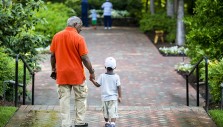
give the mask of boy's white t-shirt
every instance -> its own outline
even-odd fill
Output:
[[[97,20],[97,14],[98,13],[95,12],[91,13],[92,20]]]
[[[102,101],[104,101],[117,100],[118,96],[118,91],[117,86],[120,86],[121,85],[120,80],[120,79],[119,75],[115,74],[114,75],[104,74],[100,74],[99,78],[97,79],[97,83],[100,84],[101,90],[101,97]]]
[[[102,4],[102,8],[104,9],[103,15],[106,16],[111,16],[112,10],[112,3],[108,2],[106,2]]]

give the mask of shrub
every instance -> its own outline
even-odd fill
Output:
[[[27,62],[34,62],[35,58],[34,58],[37,53],[38,52],[34,49],[40,46],[44,45],[45,40],[44,36],[37,33],[34,30],[35,25],[42,21],[41,19],[34,16],[34,12],[39,10],[38,9],[42,6],[43,2],[44,1],[38,0],[39,1],[29,0],[25,0],[23,1],[25,4],[14,2],[14,1],[9,4],[5,5],[4,6],[1,0],[0,5],[0,46],[2,46],[6,47],[7,51],[10,55],[14,55],[19,53],[24,55],[29,54],[25,56],[30,60]]]
[[[204,56],[204,55],[209,57],[209,59],[216,59],[220,60],[223,56],[223,51],[222,53],[223,45],[223,29],[222,25],[223,19],[221,15],[219,15],[223,13],[222,5],[223,7],[223,2],[220,0],[196,0],[196,6],[194,10],[195,15],[194,15],[190,17],[186,17],[184,21],[188,29],[187,30],[188,32],[186,36],[186,44],[189,49],[189,51],[188,55],[193,63],[197,61],[202,57]]]
[[[3,89],[4,85],[6,85],[5,90],[6,90],[6,94],[9,95],[5,98],[10,101],[12,100],[13,91],[12,86],[11,86],[8,84],[4,84],[4,81],[9,80],[14,80],[15,78],[15,60],[11,57],[10,57],[6,54],[4,52],[3,48],[0,48],[0,71],[1,69],[0,74],[0,98],[2,98],[4,93]],[[20,83],[23,81],[23,65],[21,61],[19,63],[19,72],[18,77],[19,75],[18,79]],[[31,79],[29,78],[31,77],[27,76],[27,82]],[[27,70],[27,75],[29,74]],[[20,90],[19,90],[20,92],[22,91]]]
[[[210,89],[210,93],[212,97],[211,99],[215,102],[219,102],[221,99],[221,89],[220,85],[223,81],[223,59],[219,61],[217,60],[213,60],[209,62],[208,74],[209,82]],[[202,79],[206,78],[204,76],[204,74],[201,75]]]
[[[166,55],[183,55],[187,54],[188,49],[183,47],[174,46],[172,47],[160,47],[159,50],[160,52]]]
[[[68,8],[68,7],[61,3],[53,3],[47,2],[46,4],[46,8],[41,8],[36,14],[36,16],[40,18],[44,18],[45,20],[46,21],[38,24],[37,24],[35,28],[36,30],[37,31],[45,35],[46,36],[48,36],[48,41],[45,46],[48,46],[50,43],[51,38],[55,35],[54,34],[60,31],[66,27],[67,18],[68,20],[69,16],[77,15],[76,14],[74,11],[72,14],[72,9]]]
[[[191,64],[183,63],[185,62],[182,62],[178,63],[176,66],[175,64],[175,68],[177,71],[188,72],[186,73],[190,72],[193,66]]]

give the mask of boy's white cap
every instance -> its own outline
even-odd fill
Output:
[[[106,68],[111,67],[113,69],[117,68],[116,67],[116,60],[112,57],[107,57],[105,60],[105,66]]]

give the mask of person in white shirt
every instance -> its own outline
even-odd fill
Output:
[[[100,75],[96,82],[94,79],[91,79],[92,83],[97,87],[101,87],[101,97],[103,108],[103,113],[105,122],[105,127],[115,127],[115,122],[117,117],[118,119],[118,102],[121,102],[121,86],[120,79],[119,75],[113,72],[116,67],[116,60],[112,57],[108,57],[105,61],[105,67],[107,71],[106,73],[100,74]]]
[[[111,29],[112,23],[112,17],[111,19],[112,14],[112,10],[113,6],[111,2],[109,0],[105,0],[107,1],[103,3],[101,7],[102,7],[103,11],[104,19],[104,28],[107,29]]]

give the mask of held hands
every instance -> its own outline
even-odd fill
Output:
[[[122,100],[121,97],[118,97],[118,101],[120,104]]]

